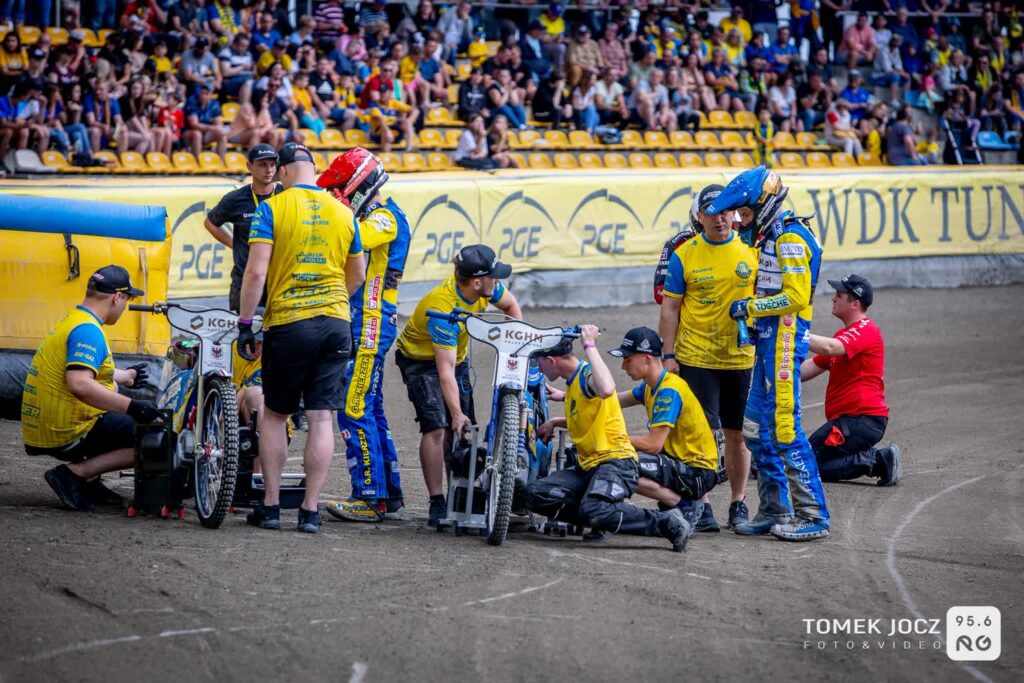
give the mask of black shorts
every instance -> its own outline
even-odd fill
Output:
[[[655,455],[638,451],[640,476],[647,478],[662,486],[671,490],[687,500],[698,500],[719,483],[719,476],[716,470],[692,466],[664,453]]]
[[[711,428],[720,429],[742,430],[744,413],[752,375],[752,369],[714,369],[694,367],[681,364],[679,374],[685,380],[704,410]]]
[[[396,351],[395,359],[407,389],[409,399],[413,404],[421,434],[448,427],[451,417],[444,400],[436,364],[434,361],[421,361],[410,359]],[[464,361],[455,367],[456,380],[459,387],[461,411],[476,425],[476,420],[468,361]]]
[[[28,455],[48,455],[64,462],[79,462],[125,448],[134,448],[134,420],[126,414],[116,413],[102,413],[89,432],[84,436],[67,446],[47,448],[34,447],[26,444],[25,449]]]
[[[297,411],[301,403],[306,410],[337,410],[343,407],[345,367],[351,351],[352,340],[349,321],[327,316],[319,316],[269,328],[265,331],[262,355],[262,376],[265,406],[277,414],[289,415]]]

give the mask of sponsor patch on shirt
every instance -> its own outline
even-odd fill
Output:
[[[778,245],[778,253],[781,258],[805,258],[806,249],[805,246],[801,244],[784,243]]]

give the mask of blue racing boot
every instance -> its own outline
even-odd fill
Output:
[[[773,527],[788,522],[788,518],[784,518],[780,519],[773,516],[764,515],[759,511],[755,516],[753,520],[737,523],[733,527],[734,532],[740,535],[763,535],[772,531]]]
[[[814,540],[828,537],[830,534],[828,521],[822,520],[801,520],[789,524],[777,524],[771,528],[772,535],[781,540],[798,542]]]

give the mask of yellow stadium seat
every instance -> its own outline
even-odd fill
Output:
[[[755,148],[756,144],[756,140],[752,132],[746,132],[744,140],[745,140],[745,144],[747,148],[751,149]]]
[[[555,168],[564,169],[575,169],[579,167],[579,165],[574,155],[568,152],[558,152],[553,155],[553,163]]]
[[[720,147],[720,143],[718,138],[714,132],[703,130],[696,132],[694,138],[696,147],[702,149],[716,149]]]
[[[315,169],[317,173],[323,173],[328,168],[328,163],[326,159],[322,153],[317,151],[312,152],[314,163]]]
[[[736,124],[729,112],[724,110],[714,110],[709,113],[708,118],[708,128],[729,129],[736,128]]]
[[[773,139],[774,147],[780,150],[790,150],[798,148],[794,136],[790,133],[781,131],[776,133]]]
[[[568,138],[564,132],[560,130],[548,130],[544,132],[543,137],[547,144],[552,149],[567,149],[570,147]]]
[[[26,46],[35,44],[38,40],[41,34],[41,30],[37,27],[23,25],[19,27],[19,36],[22,44]]]
[[[724,154],[720,152],[709,152],[704,155],[704,163],[709,168],[724,168],[729,166],[728,160]]]
[[[705,129],[709,127],[709,120],[707,115],[702,111],[698,111],[699,129]]]
[[[56,150],[48,150],[42,153],[41,160],[45,166],[56,169],[58,173],[79,173],[86,172],[86,169],[70,165],[61,152]]]
[[[381,152],[377,154],[386,171],[390,173],[398,172],[402,170],[402,163],[397,154],[389,152]]]
[[[226,102],[221,107],[221,113],[222,121],[226,123],[231,123],[235,118],[241,106],[236,102]]]
[[[784,152],[779,155],[779,162],[781,167],[790,169],[805,168],[806,164],[800,154],[793,152]]]
[[[121,166],[126,173],[139,174],[149,174],[151,172],[143,156],[137,152],[127,151],[120,155]]]
[[[603,164],[599,155],[592,152],[583,152],[578,155],[578,160],[580,168],[602,168]]]
[[[455,103],[458,101],[459,89],[459,84],[453,84],[448,87],[447,91],[448,101],[451,103]]]
[[[796,145],[800,148],[806,150],[814,150],[817,146],[818,138],[816,134],[812,132],[800,132],[796,134]]]
[[[63,28],[50,27],[46,29],[46,33],[50,36],[51,44],[56,47],[65,45],[68,41],[69,35],[67,29]]]
[[[427,153],[427,166],[430,171],[444,171],[449,170],[453,167],[447,154],[443,152],[436,151]]]
[[[528,162],[526,158],[523,154],[516,152],[509,152],[509,157],[515,164],[517,168],[528,168],[529,166]]]
[[[574,149],[594,149],[596,146],[595,142],[590,133],[584,130],[574,130],[569,132],[568,139],[569,146]]]
[[[629,163],[631,168],[640,168],[645,169],[652,168],[653,165],[650,157],[645,152],[633,152],[628,155]]]
[[[459,139],[463,131],[461,129],[449,128],[444,131],[444,141],[442,149],[454,149],[457,147]]]
[[[472,68],[471,62],[467,61],[459,61],[456,65],[456,79],[462,81],[469,78]]]
[[[299,131],[304,137],[304,144],[312,149],[318,149],[322,148],[322,145],[318,135],[312,129],[306,128],[300,128]]]
[[[424,122],[426,126],[451,126],[458,125],[448,108],[443,106],[429,109]]]
[[[88,48],[98,48],[103,46],[102,42],[99,39],[96,34],[92,29],[85,28],[76,29],[83,33],[83,38],[82,45]]]
[[[699,154],[692,152],[684,152],[679,154],[679,165],[684,168],[691,168],[704,167],[704,161]]]
[[[100,150],[94,153],[94,158],[103,162],[106,166],[108,171],[111,172],[120,174],[125,172],[116,154],[109,150]],[[113,165],[109,163],[113,161]]]
[[[433,129],[429,129],[425,128],[419,132],[419,147],[426,149],[438,149],[444,147],[444,139],[440,131]]]
[[[690,132],[677,130],[672,132],[669,137],[671,146],[678,149],[691,149],[695,147],[693,136]]]
[[[647,131],[644,135],[644,142],[647,147],[651,149],[667,149],[671,147],[670,141],[667,135],[661,131]]]
[[[619,169],[623,169],[628,168],[628,162],[626,158],[623,154],[616,152],[605,153],[603,160],[606,168]]]
[[[517,143],[510,145],[514,148],[527,148],[535,146],[537,142],[541,139],[541,135],[538,131],[532,130],[524,130],[518,132],[517,139]]]
[[[676,158],[672,153],[666,152],[656,152],[653,156],[653,165],[657,168],[678,168],[678,164]]]
[[[209,173],[214,174],[225,173],[227,170],[223,160],[219,155],[214,152],[208,151],[204,151],[199,154],[197,160],[199,169],[204,173]]]
[[[754,112],[748,111],[739,111],[734,114],[734,118],[737,128],[744,129],[748,129],[756,127],[758,123],[757,117]]]
[[[745,152],[735,152],[729,155],[730,166],[734,168],[738,168],[745,169],[752,168],[755,166],[755,162],[750,154]]]
[[[882,165],[881,159],[873,153],[869,152],[863,152],[857,156],[858,165],[863,166],[877,166]]]
[[[622,130],[622,145],[628,148],[641,148],[645,144],[639,132],[635,130]]]
[[[736,150],[747,149],[748,146],[743,137],[738,131],[726,131],[721,134],[721,145],[723,149]]]
[[[100,29],[97,34],[97,39],[99,43],[98,47],[102,47],[105,43],[109,35],[116,32],[115,29]]]
[[[553,166],[551,160],[548,155],[542,152],[532,152],[528,154],[528,164],[531,169],[551,169]]]
[[[180,151],[172,154],[171,159],[176,173],[198,173],[200,169],[195,158],[190,152],[184,151]]]
[[[339,130],[332,128],[326,128],[320,135],[320,140],[323,148],[332,150],[343,149],[347,146],[344,137],[343,133]]]
[[[420,172],[428,170],[427,162],[421,154],[414,152],[406,152],[402,158],[402,170],[406,172]]]
[[[805,161],[807,166],[813,168],[830,168],[832,165],[828,155],[822,152],[809,152],[806,156]]]
[[[357,128],[353,128],[345,132],[345,141],[349,147],[363,147],[369,149],[373,149],[378,147],[377,143],[372,143],[365,131]]]
[[[850,154],[843,152],[836,152],[832,154],[831,160],[833,167],[852,168],[857,166],[856,160]]]
[[[229,151],[225,153],[224,161],[226,169],[229,173],[243,175],[248,174],[246,155],[240,152],[234,151]]]
[[[148,165],[153,172],[166,174],[175,172],[172,164],[169,158],[164,154],[160,152],[150,152],[146,154],[146,160]]]

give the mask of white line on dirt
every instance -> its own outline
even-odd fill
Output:
[[[368,670],[368,665],[364,662],[356,661],[352,663],[352,673],[348,683],[363,683],[366,674]]]
[[[159,633],[157,637],[162,638],[175,637],[187,635],[192,635],[215,632],[217,629],[210,627],[201,627],[201,628],[182,630],[169,630]]]
[[[509,599],[551,587],[560,583],[565,579],[560,578],[542,585],[529,587],[518,591],[506,593],[500,595],[462,603],[461,607],[467,607],[475,605],[484,604]]]
[[[885,565],[895,583],[901,598],[908,610],[918,619],[925,619],[924,615],[918,610],[908,589],[896,565],[896,548],[900,536],[904,530],[925,507],[935,500],[946,495],[955,490],[986,478],[991,475],[981,475],[952,485],[926,499],[919,502],[905,519],[897,527],[888,541]],[[972,665],[956,662],[975,679],[984,683],[994,683],[989,677]],[[943,642],[942,636],[936,636],[936,641]]]

